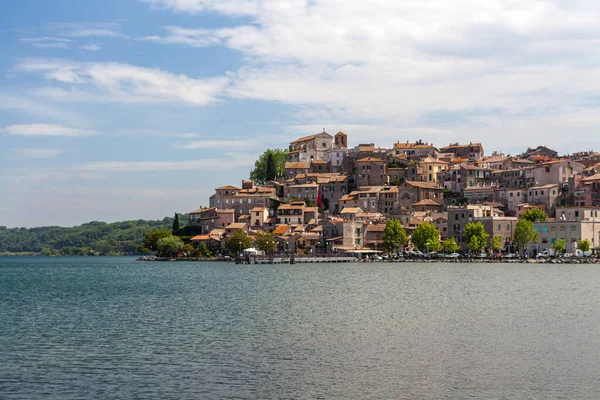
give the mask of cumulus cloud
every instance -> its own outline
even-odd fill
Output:
[[[404,1],[380,0],[367,4],[357,0],[272,1],[206,0],[144,0],[156,7],[166,7],[180,12],[197,13],[213,12],[233,17],[243,14],[248,17],[230,26],[210,30],[169,26],[163,33],[152,38],[156,42],[201,47],[212,45],[223,45],[242,54],[247,63],[234,74],[226,92],[232,97],[272,101],[295,105],[301,117],[309,122],[322,120],[349,121],[378,125],[423,128],[450,128],[458,140],[461,128],[476,125],[484,135],[487,121],[498,116],[516,121],[528,118],[533,121],[548,113],[567,119],[574,110],[599,107],[596,94],[600,89],[600,57],[596,50],[600,37],[600,29],[596,17],[600,11],[600,5],[589,1],[538,0],[533,2],[486,1],[468,0],[449,2],[445,0]]]
[[[59,99],[65,95],[68,97],[68,91],[74,90],[79,95],[79,100],[126,102],[178,102],[199,105],[203,105],[216,101],[219,94],[228,83],[228,78],[224,77],[197,79],[181,74],[175,74],[159,70],[118,63],[83,63],[74,61],[58,59],[23,59],[15,66],[14,71],[43,74],[47,79],[66,85],[66,88],[50,89],[55,90]]]
[[[258,11],[259,4],[257,2],[250,0],[140,0],[159,8],[168,8],[183,12],[198,13],[207,11],[230,15],[255,15]]]
[[[68,127],[60,125],[50,124],[21,124],[19,125],[11,125],[6,127],[5,130],[9,135],[28,136],[57,136],[76,137],[97,135],[99,133],[92,130],[88,130]]]

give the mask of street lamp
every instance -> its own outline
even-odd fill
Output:
[[[428,240],[426,243],[427,255],[428,258],[429,256],[429,249],[430,243]]]

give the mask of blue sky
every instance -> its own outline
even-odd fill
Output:
[[[176,0],[20,0],[0,5],[0,145],[0,226],[74,225],[93,220],[155,219],[205,206],[215,187],[246,178],[255,158],[267,147],[285,147],[294,138],[325,130],[334,133],[341,129],[349,135],[350,145],[373,142],[385,148],[397,141],[422,139],[440,146],[455,142],[482,141],[487,154],[494,150],[515,154],[542,143],[564,153],[598,148],[599,52],[600,28],[596,19],[600,6],[588,1],[541,1],[523,2],[465,0],[458,2],[427,0],[417,2],[333,0],[328,1]]]

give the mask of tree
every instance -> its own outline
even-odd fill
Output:
[[[426,222],[428,223],[420,223],[415,230],[411,236],[411,242],[418,250],[423,251],[436,251],[440,249],[440,236],[438,230],[433,223]]]
[[[181,251],[185,254],[183,255],[189,256],[193,254],[195,250],[193,246],[190,244],[184,244],[184,245],[181,249]]]
[[[490,241],[491,248],[494,253],[498,253],[502,247],[502,239],[499,235],[495,235]]]
[[[267,149],[255,162],[254,168],[250,173],[250,178],[260,184],[263,184],[270,180],[271,176],[275,176],[273,179],[284,176],[286,157],[287,159],[287,151],[280,149]],[[268,168],[269,162],[269,156],[271,156],[274,173]]]
[[[451,238],[447,239],[443,244],[443,248],[446,252],[450,253],[454,253],[458,251],[459,247],[454,237]]]
[[[162,238],[157,241],[157,247],[159,255],[166,257],[174,256],[178,254],[179,250],[185,245],[182,240],[175,236],[171,235]]]
[[[259,250],[263,251],[267,254],[271,254],[276,252],[277,248],[277,244],[275,238],[271,233],[259,230],[256,235],[255,247]]]
[[[212,251],[208,249],[208,248],[205,242],[200,242],[196,250],[196,254],[197,256],[209,258],[214,257],[214,255]]]
[[[180,230],[179,217],[177,213],[175,213],[174,220],[173,219],[172,233],[175,234]]]
[[[529,221],[534,222],[542,222],[546,221],[547,217],[547,215],[542,209],[538,208],[532,208],[534,209],[529,209],[524,212],[523,213],[521,217]]]
[[[266,175],[266,181],[271,181],[276,179],[276,168],[274,158],[272,153],[267,154]]]
[[[480,252],[486,247],[489,234],[485,230],[485,228],[482,222],[471,222],[466,225],[463,233],[465,238],[465,242],[469,244],[469,249],[474,252]],[[471,239],[476,238],[476,241]]]
[[[160,239],[173,235],[165,229],[159,229],[154,231],[148,232],[144,237],[143,243],[143,247],[150,250],[155,252],[158,251],[157,243]]]
[[[468,247],[471,252],[480,253],[483,246],[481,241],[479,237],[477,236],[471,236],[468,242]]]
[[[383,234],[383,245],[387,252],[390,253],[405,246],[407,242],[407,237],[406,232],[401,223],[399,219],[389,218],[387,221]]]
[[[566,246],[566,240],[564,239],[558,239],[552,246],[552,247],[555,251],[556,256],[557,255],[565,252]]]
[[[228,249],[232,254],[251,247],[251,242],[249,238],[245,232],[241,229],[237,229],[226,241],[226,245]]]
[[[526,247],[531,242],[537,241],[537,233],[535,232],[533,222],[526,219],[520,218],[516,226],[513,241],[515,245],[518,249],[522,249]]]
[[[590,242],[588,239],[585,239],[578,241],[577,246],[578,249],[583,252],[587,252],[590,250],[591,246]]]

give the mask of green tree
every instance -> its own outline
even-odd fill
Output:
[[[274,179],[280,177],[284,176],[286,157],[287,159],[287,151],[280,149],[267,149],[255,162],[254,170],[253,168],[250,173],[250,178],[260,184],[263,184],[269,181],[272,173],[268,167],[269,164],[268,160],[270,155],[272,159],[272,164],[274,167]]]
[[[481,241],[479,237],[477,236],[471,236],[468,242],[468,247],[471,252],[480,253],[483,246]]]
[[[399,219],[389,218],[387,221],[383,234],[383,245],[387,252],[390,253],[399,249],[402,249],[406,245],[407,241],[407,237],[406,232]]]
[[[558,239],[552,246],[552,247],[555,251],[555,255],[557,255],[565,252],[566,246],[566,240],[564,239]]]
[[[193,254],[195,250],[193,246],[190,244],[184,244],[181,250],[186,256],[189,256]]]
[[[275,161],[272,153],[269,153],[267,156],[266,175],[266,179],[267,181],[271,181],[276,179],[276,170]]]
[[[471,222],[466,225],[463,233],[465,238],[465,242],[468,243],[470,250],[476,252],[480,252],[486,247],[489,234],[485,230],[485,228],[482,222]],[[478,240],[472,241],[473,236]]]
[[[446,252],[450,253],[454,253],[458,251],[459,247],[454,237],[451,238],[448,238],[443,244],[443,248]]]
[[[272,233],[267,232],[259,230],[256,234],[255,246],[258,250],[263,251],[267,254],[271,254],[276,252],[277,248],[277,244],[275,238]]]
[[[169,257],[177,255],[184,245],[183,241],[175,236],[171,235],[166,237],[160,238],[157,242],[158,255],[165,257]]]
[[[213,252],[209,250],[205,242],[200,242],[196,250],[196,255],[200,257],[212,258],[214,256]]]
[[[546,221],[547,217],[547,215],[542,209],[538,208],[532,208],[534,209],[529,209],[524,212],[523,213],[521,217],[529,221],[534,222],[542,222]]]
[[[251,242],[249,238],[245,232],[241,229],[237,229],[228,239],[227,237],[226,246],[232,254],[251,247]]]
[[[537,233],[535,232],[533,222],[526,219],[521,218],[517,223],[515,230],[513,241],[515,245],[518,249],[524,249],[528,244],[532,242],[537,241]]]
[[[150,250],[155,252],[159,250],[157,245],[159,240],[168,236],[172,236],[171,232],[170,232],[165,229],[159,229],[154,231],[148,232],[144,237],[143,243],[143,247]]]
[[[494,253],[498,253],[502,247],[502,239],[499,235],[495,235],[490,241],[491,248]]]
[[[175,213],[175,214],[172,227],[172,233],[175,234],[180,230],[179,217],[177,213]]]
[[[579,241],[578,240],[577,247],[578,249],[583,252],[587,252],[590,250],[591,246],[591,244],[589,240],[588,239],[584,239]]]
[[[411,236],[411,241],[414,246],[421,251],[436,251],[440,249],[440,236],[438,230],[433,223],[426,222],[428,223],[420,223],[415,230]]]

